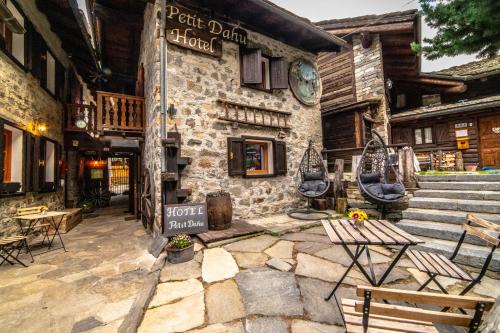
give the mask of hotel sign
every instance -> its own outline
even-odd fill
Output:
[[[222,57],[222,39],[243,45],[247,44],[247,32],[244,30],[221,21],[202,16],[198,13],[176,4],[167,6],[167,26],[166,37],[169,42],[176,45],[216,57]]]

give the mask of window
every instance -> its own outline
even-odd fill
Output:
[[[261,49],[242,49],[242,59],[241,61],[242,73],[241,77],[242,85],[258,89],[269,91],[276,89],[288,89],[288,62],[283,58],[274,58],[263,55]]]
[[[396,104],[396,108],[402,108],[406,107],[406,95],[404,94],[399,94],[397,95]]]
[[[414,130],[415,138],[415,144],[418,145],[424,144],[429,144],[433,143],[433,140],[432,127],[427,127],[425,128],[418,128]]]
[[[271,176],[286,175],[287,171],[286,152],[286,143],[266,138],[244,137],[242,138],[228,138],[228,171],[230,176],[260,177],[267,176]]]
[[[23,179],[24,153],[24,132],[21,130],[7,124],[3,124],[2,139],[0,141],[2,144],[2,165],[3,169],[2,176],[2,194],[13,194],[22,192],[24,183]]]
[[[39,190],[43,192],[47,192],[54,191],[58,188],[59,178],[59,164],[61,149],[59,145],[52,141],[41,137],[39,146],[40,146],[39,168],[38,172],[39,178]]]
[[[7,24],[0,24],[0,35],[2,42],[2,48],[23,66],[25,65],[25,38],[24,34],[20,34],[14,33],[8,28]],[[23,27],[25,27],[24,17],[11,0],[0,0],[1,2],[5,3],[8,9],[12,14],[15,20]]]

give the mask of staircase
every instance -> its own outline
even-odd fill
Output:
[[[409,202],[409,208],[403,212],[403,219],[397,223],[398,227],[426,241],[426,243],[419,245],[416,249],[441,253],[448,257],[452,254],[457,243],[463,231],[461,225],[467,222],[466,215],[472,213],[493,223],[500,224],[500,174],[451,174],[443,175],[418,176],[419,188]],[[459,253],[456,258],[456,262],[475,267],[481,267],[491,248],[486,246],[484,242],[478,238],[467,235]],[[490,270],[500,272],[500,251],[498,248],[490,265]],[[491,233],[497,238],[498,234]]]

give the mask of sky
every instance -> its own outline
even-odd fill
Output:
[[[296,14],[307,18],[314,22],[323,20],[359,16],[373,14],[382,14],[390,12],[419,8],[418,0],[270,0],[274,3]],[[432,61],[427,60],[422,56],[422,72],[430,72],[466,63],[477,60],[474,55],[463,55],[455,57],[445,57]],[[422,37],[432,37],[435,33],[431,28],[426,25],[422,18]]]

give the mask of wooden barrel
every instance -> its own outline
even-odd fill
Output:
[[[206,198],[207,210],[207,215],[209,230],[223,230],[229,228],[231,224],[232,218],[232,204],[230,194],[226,192],[215,192],[207,194]]]

